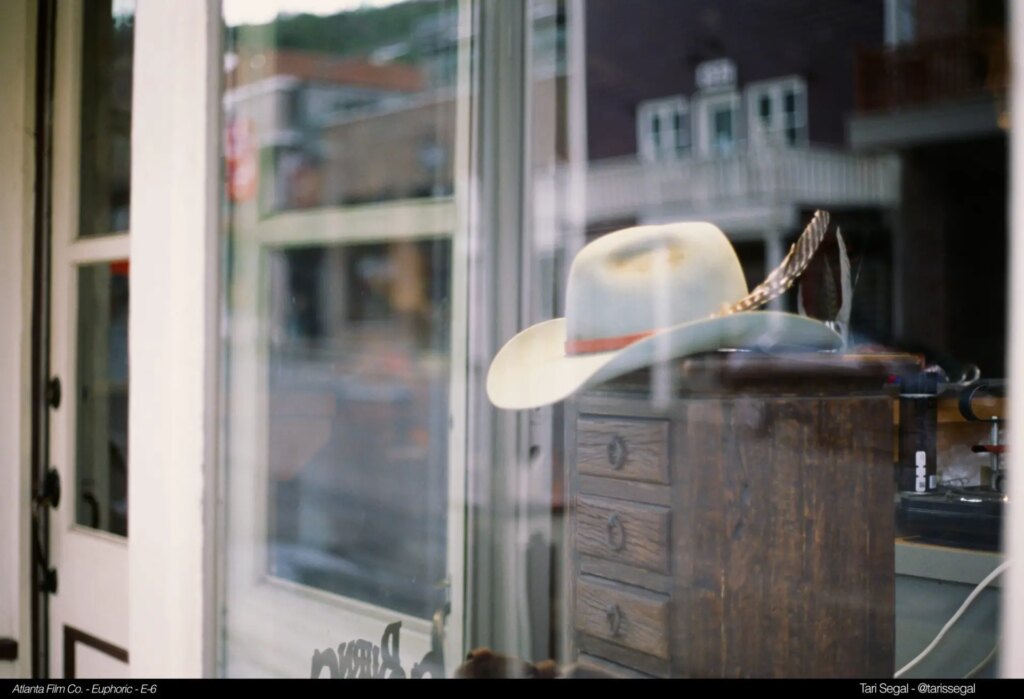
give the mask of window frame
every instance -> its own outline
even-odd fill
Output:
[[[693,151],[693,127],[689,99],[683,95],[674,96],[644,101],[638,104],[636,122],[637,151],[644,162],[651,162],[680,159],[690,156]],[[655,139],[654,123],[662,124],[657,130],[660,137]],[[676,128],[676,119],[680,120],[682,125]],[[671,137],[669,143],[664,139],[667,134]],[[666,130],[665,124],[671,125]]]
[[[739,90],[732,89],[699,93],[695,99],[697,105],[697,127],[699,152],[703,157],[710,158],[728,157],[737,154],[743,149],[746,140],[742,118],[742,105],[743,99]],[[732,114],[732,143],[730,148],[726,150],[719,150],[713,140],[714,129],[713,118],[713,113],[723,105],[728,107]]]
[[[809,141],[808,95],[806,81],[799,76],[794,75],[750,83],[745,89],[747,108],[747,127],[750,144],[755,147],[772,147],[795,148],[807,146]],[[792,143],[787,142],[785,133],[790,126],[787,117],[790,113],[784,111],[786,92],[794,93],[796,101],[796,111],[792,113],[797,139]],[[765,127],[760,115],[760,103],[764,97],[768,97],[771,108],[771,116],[769,127]]]

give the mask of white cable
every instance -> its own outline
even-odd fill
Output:
[[[962,615],[984,588],[988,586],[994,579],[1008,568],[1011,560],[1006,560],[987,575],[974,589],[968,596],[962,605],[946,623],[931,642],[920,654],[895,673],[894,678],[898,678],[914,667],[928,655],[932,652],[953,625]]]

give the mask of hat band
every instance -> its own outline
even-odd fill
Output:
[[[589,339],[567,340],[565,344],[565,351],[567,355],[575,355],[597,353],[621,349],[637,341],[653,335],[656,331],[645,331],[639,333],[617,336]]]

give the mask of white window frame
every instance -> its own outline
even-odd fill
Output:
[[[704,157],[727,157],[741,151],[744,143],[743,124],[740,93],[734,90],[698,94],[697,100],[696,121],[697,143],[700,155]],[[712,112],[724,105],[729,107],[733,114],[733,145],[727,152],[718,151],[712,141],[713,133]]]
[[[693,130],[689,102],[685,96],[679,95],[642,102],[637,108],[636,133],[638,152],[643,161],[648,162],[677,159],[691,154],[693,147]],[[656,140],[653,125],[656,118],[662,126],[657,130],[661,137]],[[682,126],[678,130],[675,126],[676,117],[680,119]],[[666,124],[671,126],[665,129]]]
[[[747,131],[750,144],[755,147],[805,147],[809,141],[808,103],[806,82],[798,76],[787,77],[761,81],[749,84],[745,90],[747,109]],[[797,136],[795,142],[791,144],[786,141],[785,131],[790,126],[784,108],[784,97],[787,92],[792,92],[796,97],[796,111],[792,116],[793,126],[796,130]],[[770,101],[771,109],[770,121],[766,128],[760,116],[760,102],[766,95]]]

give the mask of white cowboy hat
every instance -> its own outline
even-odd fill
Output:
[[[735,250],[720,229],[707,222],[692,222],[627,228],[603,236],[582,248],[572,263],[567,286],[566,317],[539,323],[514,336],[496,355],[488,373],[486,389],[492,403],[502,409],[526,409],[556,403],[580,389],[665,360],[722,349],[799,349],[807,351],[835,350],[842,346],[841,336],[819,321],[785,312],[751,310],[788,288],[806,265],[828,227],[828,215],[820,211],[780,267],[750,295]]]

